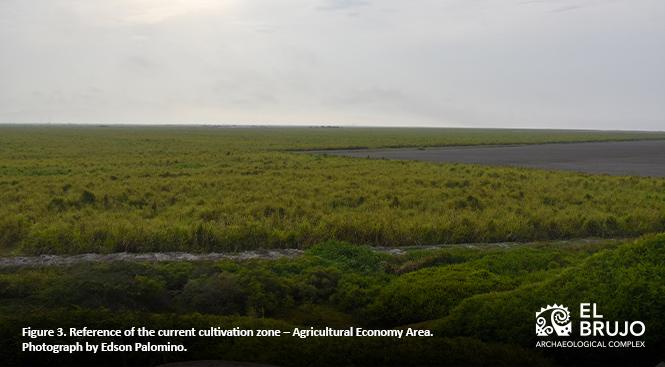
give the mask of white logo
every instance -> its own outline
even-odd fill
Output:
[[[540,311],[536,313],[536,336],[547,336],[552,335],[555,331],[557,336],[570,336],[572,329],[572,325],[570,319],[570,312],[566,306],[554,304],[540,309]],[[548,325],[548,321],[545,315],[549,312],[550,316],[549,320],[551,325]]]
[[[617,321],[605,320],[603,315],[599,313],[598,305],[594,303],[579,303],[579,320],[576,327],[580,338],[571,337],[564,340],[551,338],[539,339],[536,343],[536,348],[645,348],[645,340],[635,339],[645,334],[646,330],[645,322],[639,321]],[[536,336],[545,337],[555,335],[561,337],[570,337],[572,333],[572,325],[571,316],[568,308],[562,305],[554,304],[540,309],[536,314]],[[608,338],[603,340],[599,338]]]

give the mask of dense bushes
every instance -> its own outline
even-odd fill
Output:
[[[0,295],[3,299],[28,301],[37,304],[47,304],[93,308],[101,307],[117,310],[134,310],[158,312],[200,312],[214,314],[271,317],[298,305],[315,304],[344,304],[346,310],[356,309],[370,301],[366,295],[363,304],[358,304],[359,291],[349,295],[348,287],[359,282],[371,283],[372,290],[388,281],[387,275],[383,273],[379,259],[386,258],[368,248],[349,244],[329,242],[314,248],[303,258],[271,261],[256,260],[241,264],[230,261],[193,263],[184,262],[151,264],[118,262],[95,264],[83,264],[65,268],[37,269],[25,269],[18,272],[6,269],[0,273]],[[351,296],[355,303],[348,305]]]
[[[230,315],[242,313],[247,307],[248,303],[248,298],[247,290],[243,288],[234,275],[225,273],[214,274],[207,277],[190,279],[184,286],[181,293],[176,297],[175,302],[179,309],[191,312],[199,312],[213,314],[219,314]]]
[[[380,315],[380,322],[398,325],[443,317],[462,301],[473,295],[510,290],[524,284],[540,281],[549,277],[588,254],[598,249],[598,245],[589,245],[580,247],[568,245],[562,250],[544,246],[530,247],[522,247],[507,251],[486,250],[481,257],[474,259],[471,254],[442,252],[422,258],[426,260],[438,259],[445,262],[461,262],[466,254],[466,259],[463,263],[444,266],[434,266],[407,273],[395,279],[381,290],[370,307],[372,315]]]
[[[642,239],[622,246],[616,249],[600,252],[546,280],[505,292],[484,294],[466,299],[445,318],[425,325],[435,328],[441,335],[466,335],[494,342],[498,341],[526,346],[535,344],[535,336],[533,332],[534,311],[545,305],[554,303],[577,306],[582,302],[593,302],[598,304],[606,320],[628,321],[641,320],[647,325],[647,332],[644,336],[649,352],[624,350],[609,352],[567,351],[555,350],[550,352],[562,360],[575,360],[581,364],[597,364],[597,360],[614,359],[613,363],[632,365],[652,365],[665,358],[665,275],[665,234]],[[577,310],[572,308],[573,317],[577,317]]]
[[[273,317],[298,306],[314,304],[327,305],[349,314],[363,322],[394,326],[442,317],[464,299],[475,294],[506,290],[547,278],[597,251],[615,246],[610,243],[571,244],[519,246],[505,250],[496,248],[482,249],[455,248],[413,251],[402,256],[392,256],[377,252],[367,247],[329,241],[311,248],[301,258],[270,261],[257,260],[241,263],[230,261],[191,263],[185,262],[163,263],[128,263],[120,262],[78,265],[67,268],[23,269],[16,273],[7,269],[0,272],[0,295],[5,299],[19,299],[37,304],[76,305],[82,307],[103,307],[116,310],[136,310],[156,312],[199,312],[215,314]]]
[[[192,353],[162,356],[162,361],[174,358],[227,358],[296,365],[320,364],[379,365],[462,365],[485,364],[489,360],[508,365],[544,363],[531,349],[534,341],[533,312],[545,304],[560,303],[571,305],[584,301],[598,302],[605,317],[620,320],[643,320],[647,325],[647,350],[636,360],[650,364],[665,339],[663,319],[665,312],[665,234],[626,244],[610,243],[562,243],[507,247],[452,248],[413,251],[399,256],[379,254],[366,247],[330,242],[313,247],[302,256],[294,259],[202,262],[85,264],[68,267],[0,269],[0,340],[3,357],[31,358],[14,354],[17,329],[23,326],[76,324],[114,326],[157,325],[182,328],[227,325],[276,325],[286,330],[294,326],[348,327],[353,326],[391,328],[414,322],[424,322],[417,326],[434,329],[436,338],[393,341],[366,339],[339,340],[311,339],[301,343],[297,338],[187,340]],[[547,354],[566,364],[584,361],[588,364],[625,364],[628,357],[579,351],[574,360],[561,359],[566,355]],[[130,359],[132,365],[154,361],[148,354]]]

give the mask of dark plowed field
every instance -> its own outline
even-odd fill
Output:
[[[559,170],[568,170],[592,173],[600,173],[616,175],[656,176],[665,177],[665,141],[651,141],[545,144],[510,146],[492,146],[450,147],[418,149],[341,150],[322,151],[318,153],[364,158],[379,158],[403,160],[414,160],[438,162],[448,162],[526,167]]]

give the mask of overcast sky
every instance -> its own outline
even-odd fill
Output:
[[[665,130],[665,0],[187,0],[0,0],[0,122],[306,124],[632,129]]]

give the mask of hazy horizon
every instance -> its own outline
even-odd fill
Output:
[[[96,0],[3,0],[0,5],[0,123],[170,125],[349,126],[574,129],[607,130],[664,130],[665,120],[665,2],[655,0],[459,0],[404,2],[393,0],[334,0],[262,2],[254,0],[120,0],[111,2]]]
[[[658,133],[665,132],[665,128],[645,130],[635,129],[570,128],[530,127],[499,126],[495,127],[470,126],[468,127],[458,126],[426,125],[407,124],[403,125],[384,125],[376,124],[370,125],[348,124],[329,124],[331,125],[309,123],[273,124],[240,123],[236,124],[230,123],[198,123],[194,122],[186,123],[142,123],[120,122],[110,123],[88,122],[75,123],[59,122],[50,123],[48,122],[0,122],[0,126],[37,126],[108,127],[175,127],[194,128],[198,127],[202,128],[206,127],[223,128],[319,128],[324,129],[329,128],[388,129],[392,128],[417,129],[467,129],[471,130],[475,129],[480,130],[547,130],[568,131],[611,132],[633,132]]]

